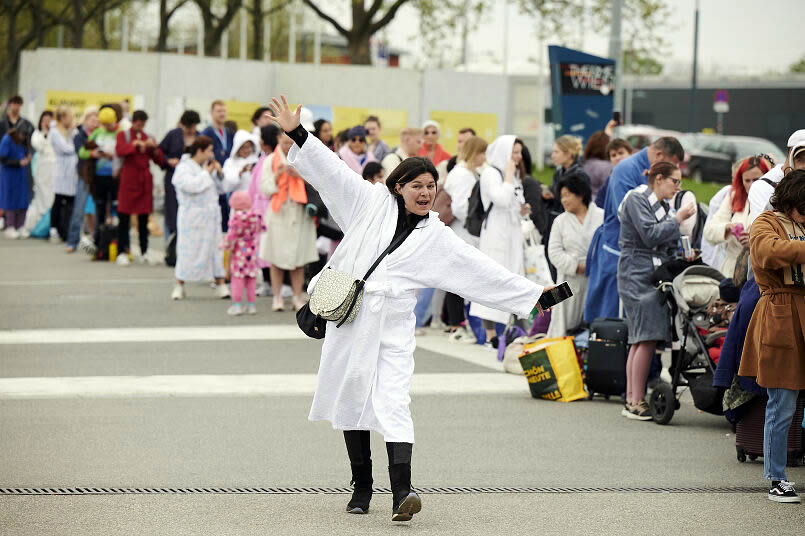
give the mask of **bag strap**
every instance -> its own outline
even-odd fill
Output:
[[[356,282],[356,288],[349,307],[342,320],[338,323],[336,327],[339,328],[344,324],[351,313],[357,301],[358,297],[364,288],[366,281],[379,265],[384,258],[399,247],[415,229],[415,225],[408,228],[400,235],[394,239],[384,252],[382,252],[373,265],[369,269],[363,278]]]

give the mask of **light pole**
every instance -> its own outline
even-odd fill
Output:
[[[694,30],[694,40],[693,53],[692,72],[690,98],[689,127],[689,132],[694,132],[697,130],[695,124],[695,118],[696,108],[695,104],[696,100],[697,82],[697,66],[698,44],[699,9],[699,0],[696,0],[695,5]]]
[[[613,0],[611,22],[611,31],[609,45],[609,56],[616,61],[615,70],[615,83],[614,108],[619,111],[623,111],[623,87],[622,83],[623,63],[623,59],[621,29],[621,24],[623,0]]]

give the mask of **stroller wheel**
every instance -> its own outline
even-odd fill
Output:
[[[658,424],[665,425],[672,419],[676,406],[677,401],[672,386],[664,382],[659,382],[652,392],[650,400],[650,407],[654,420]]]
[[[736,447],[737,455],[737,460],[741,463],[745,463],[747,458],[744,449],[740,447]]]
[[[758,458],[758,456],[756,455],[748,455],[749,460],[752,461],[756,461]]]

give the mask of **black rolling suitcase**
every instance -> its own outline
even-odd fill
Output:
[[[736,446],[737,460],[745,463],[747,456],[751,461],[763,456],[763,451],[766,404],[768,400],[764,397],[757,397],[749,403],[749,408],[736,426]],[[803,417],[805,410],[805,391],[801,391],[798,400],[788,436],[788,466],[801,466],[805,461],[805,432],[802,427]]]
[[[612,318],[598,318],[591,323],[585,383],[588,391],[588,399],[592,399],[596,394],[603,394],[607,399],[611,395],[619,396],[625,400],[626,386],[626,364],[628,353],[628,347],[627,343],[628,329],[625,320]]]

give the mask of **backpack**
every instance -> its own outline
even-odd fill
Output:
[[[691,242],[691,247],[694,249],[701,249],[703,230],[708,214],[709,206],[697,202],[696,221],[690,236]],[[683,199],[686,193],[691,192],[690,190],[682,190],[674,197],[674,208],[677,212],[681,208]]]
[[[482,227],[494,203],[490,203],[488,209],[484,210],[481,197],[480,178],[474,186],[468,199],[468,207],[467,216],[464,225],[465,229],[473,236],[479,237],[481,232]],[[497,167],[491,166],[495,169],[503,176],[503,174]]]

